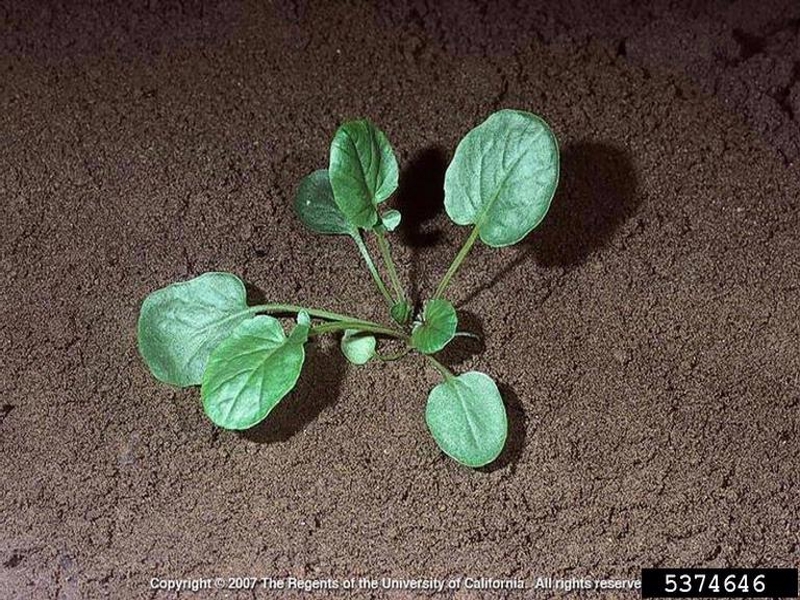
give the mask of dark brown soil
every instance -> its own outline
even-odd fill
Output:
[[[5,284],[0,289],[0,598],[168,598],[150,587],[151,578],[270,577],[463,577],[522,578],[531,586],[537,577],[638,578],[641,566],[796,566],[800,561],[800,293],[798,79],[800,9],[796,2],[610,4],[602,14],[576,1],[503,9],[477,2],[431,3],[407,1],[370,6],[153,3],[146,6],[13,3],[0,8],[0,267]],[[420,360],[350,368],[329,343],[312,350],[299,388],[267,423],[244,435],[216,430],[202,414],[197,390],[175,391],[152,379],[136,353],[135,326],[140,301],[154,289],[208,270],[235,271],[266,297],[383,318],[380,300],[346,240],[310,236],[293,218],[290,206],[297,179],[326,163],[329,138],[343,119],[368,116],[386,130],[404,167],[397,198],[407,223],[394,245],[401,272],[420,298],[430,294],[466,234],[441,213],[443,171],[460,136],[501,106],[540,112],[553,126],[563,150],[562,184],[542,227],[516,248],[476,248],[452,289],[465,325],[483,334],[483,344],[459,343],[444,356],[455,370],[482,369],[500,381],[512,428],[507,451],[494,467],[473,472],[443,457],[425,430],[424,401],[438,376]],[[260,591],[256,594],[198,592],[180,597],[294,597],[300,594]],[[438,597],[475,598],[503,595],[463,590]],[[415,596],[361,591],[355,597]],[[548,597],[531,589],[508,597]]]

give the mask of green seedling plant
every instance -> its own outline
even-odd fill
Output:
[[[505,407],[496,383],[486,374],[476,371],[455,375],[435,357],[459,334],[457,312],[445,294],[477,239],[493,249],[516,244],[538,226],[549,209],[559,178],[559,153],[556,138],[545,121],[532,113],[501,109],[463,137],[445,174],[445,212],[455,223],[472,229],[429,300],[416,315],[393,262],[389,238],[401,221],[400,211],[381,208],[398,187],[398,164],[386,135],[366,119],[344,123],[336,132],[331,144],[328,168],[315,171],[300,181],[293,206],[304,225],[316,233],[351,237],[387,307],[387,324],[294,304],[262,304],[248,307],[244,283],[232,273],[210,272],[153,292],[143,302],[138,323],[138,344],[141,355],[153,375],[162,382],[181,387],[200,385],[204,411],[214,424],[226,429],[243,430],[259,424],[296,385],[305,359],[305,346],[310,340],[326,334],[338,335],[341,351],[351,364],[399,360],[410,355],[422,355],[443,378],[429,393],[425,414],[426,425],[440,449],[458,462],[471,467],[485,466],[498,458],[506,442],[508,425]],[[371,256],[366,237],[372,235],[383,265],[383,275]],[[382,345],[394,339],[401,349],[388,355]],[[278,317],[293,317],[294,324],[287,333]]]

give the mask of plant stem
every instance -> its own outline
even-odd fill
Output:
[[[446,367],[430,355],[424,354],[425,358],[429,360],[439,373],[443,376],[445,380],[454,379],[455,375]]]
[[[356,232],[352,237],[360,252],[366,264],[369,271],[379,290],[390,308],[394,303],[394,302],[385,285],[369,253],[369,251],[362,238],[360,233]]]
[[[479,230],[476,225],[458,253],[438,286],[434,295],[433,299],[441,298],[452,279],[474,244],[478,237]]]
[[[392,259],[388,243],[382,230],[376,228],[375,232],[378,245],[389,275],[396,297],[396,302],[402,302],[406,300],[404,291],[398,277],[394,263]]]
[[[311,335],[315,335],[352,329],[384,335],[402,340],[410,345],[410,337],[399,331],[376,322],[361,319],[329,311],[303,307],[298,305],[284,304],[265,304],[251,307],[242,312],[251,314],[258,313],[274,314],[279,313],[298,313],[305,310],[310,316],[330,321],[311,328]]]
[[[403,340],[409,342],[408,336],[403,333],[391,328],[375,323],[360,321],[337,321],[326,323],[311,328],[310,335],[317,335],[341,331],[348,329],[354,329],[359,331],[379,334]]]
[[[330,321],[341,322],[360,323],[366,325],[379,325],[379,324],[355,318],[350,316],[328,311],[304,307],[303,306],[288,304],[263,304],[249,307],[243,312],[252,314],[257,313],[275,314],[278,313],[298,313],[302,311],[307,312],[310,316]]]

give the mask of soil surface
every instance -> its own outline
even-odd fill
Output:
[[[347,580],[352,577],[524,579],[530,589],[537,577],[637,579],[642,566],[796,566],[800,561],[800,255],[797,159],[800,155],[800,5],[796,2],[604,3],[604,12],[579,3],[392,2],[367,5],[169,2],[81,4],[11,2],[0,7],[0,270],[5,284],[0,289],[0,598],[172,598],[150,581],[234,576]],[[156,288],[212,270],[234,271],[251,285],[253,295],[383,319],[381,302],[347,239],[313,237],[293,217],[290,204],[299,178],[326,164],[329,139],[342,120],[367,116],[388,133],[402,166],[400,189],[391,203],[403,210],[405,223],[393,242],[401,276],[420,299],[429,296],[468,232],[450,223],[441,209],[443,172],[460,137],[502,106],[534,111],[550,121],[562,148],[561,184],[547,220],[519,246],[498,250],[477,245],[451,290],[464,327],[482,335],[481,344],[462,338],[442,358],[458,372],[481,369],[499,381],[512,427],[507,450],[491,468],[469,470],[442,456],[425,428],[423,405],[438,375],[419,359],[355,368],[344,363],[333,341],[312,347],[299,387],[265,423],[244,435],[218,430],[203,416],[197,389],[175,391],[152,378],[137,355],[135,329],[140,302]],[[478,591],[462,588],[436,597],[550,597],[544,590]],[[305,597],[309,594],[262,590],[203,592],[179,597]],[[359,591],[353,597],[425,597],[419,592]],[[312,597],[346,596],[319,590]]]

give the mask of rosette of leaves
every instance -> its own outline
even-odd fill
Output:
[[[413,354],[425,358],[443,377],[429,393],[424,418],[435,442],[446,455],[473,468],[494,462],[505,445],[508,425],[504,403],[497,386],[489,375],[474,370],[457,376],[435,358],[458,334],[458,314],[444,295],[477,240],[493,248],[517,244],[539,224],[547,213],[558,182],[559,156],[555,136],[542,118],[527,112],[503,109],[469,132],[458,145],[445,177],[445,210],[456,224],[472,229],[431,298],[420,304],[421,312],[415,315],[393,261],[388,236],[401,223],[399,211],[382,207],[398,187],[398,164],[386,135],[367,120],[346,122],[334,133],[327,168],[314,171],[300,182],[294,201],[294,210],[305,226],[316,233],[351,238],[386,305],[391,325],[297,304],[247,305],[244,283],[233,274],[212,272],[153,292],[143,301],[138,324],[138,349],[151,372],[158,380],[180,387],[200,385],[203,410],[216,425],[228,429],[245,429],[260,423],[295,386],[303,368],[306,345],[320,335],[338,334],[341,351],[352,364],[361,365],[376,361],[395,361]],[[392,338],[401,349],[387,354],[383,344]],[[294,323],[288,328],[280,319],[290,317]],[[378,249],[380,262],[373,260],[372,250]]]

